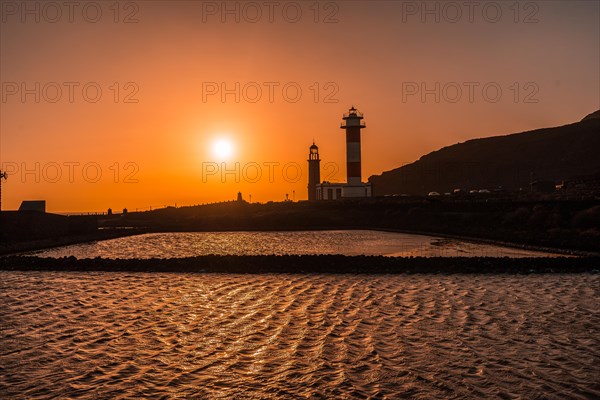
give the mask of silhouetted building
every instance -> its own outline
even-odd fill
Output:
[[[242,202],[243,201],[242,194],[241,192],[238,192],[237,196],[237,200],[238,202]]]
[[[22,202],[19,208],[19,211],[32,211],[44,213],[46,212],[46,204],[45,200],[37,200],[33,201],[22,201]]]
[[[94,215],[86,216],[67,216],[44,212],[28,211],[18,210],[20,211],[2,211],[2,231],[5,235],[5,240],[18,241],[35,240],[47,238],[57,239],[64,236],[81,234],[96,233],[98,226],[97,221],[98,217]]]
[[[313,144],[310,146],[308,164],[308,200],[311,201],[317,200],[317,186],[320,182],[320,159],[318,149],[313,140]]]
[[[319,185],[318,189],[318,198],[321,200],[338,200],[342,198],[342,191],[344,184],[332,183],[325,181]]]

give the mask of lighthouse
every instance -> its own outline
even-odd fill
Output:
[[[317,186],[320,182],[320,158],[318,149],[313,140],[313,144],[309,147],[308,172],[308,200],[311,201],[317,200]]]
[[[359,113],[357,109],[352,106],[349,111],[343,115],[343,121],[341,124],[340,128],[346,130],[346,151],[347,173],[347,181],[348,185],[362,185],[361,166],[361,129],[366,127],[366,126],[363,120],[363,114]]]
[[[324,200],[338,200],[352,198],[367,198],[372,196],[372,187],[370,182],[362,183],[361,156],[361,129],[367,127],[363,120],[363,114],[359,112],[353,105],[347,113],[343,114],[342,122],[340,128],[345,130],[346,134],[346,159],[347,183],[326,181],[319,183],[319,165],[320,161],[318,153],[318,148],[313,144],[309,158],[309,199]],[[315,190],[313,195],[311,183],[316,182]]]

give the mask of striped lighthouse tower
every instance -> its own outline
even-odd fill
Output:
[[[349,112],[343,115],[343,121],[340,128],[346,130],[346,141],[347,177],[347,181],[348,185],[361,185],[362,181],[361,176],[361,129],[366,127],[366,126],[363,120],[363,114],[358,112],[353,105]]]

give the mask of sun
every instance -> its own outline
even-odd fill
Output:
[[[222,138],[213,142],[212,147],[212,152],[214,156],[221,160],[225,160],[229,158],[233,155],[234,149],[233,145],[231,141],[227,139]]]

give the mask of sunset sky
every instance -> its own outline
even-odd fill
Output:
[[[314,140],[321,150],[323,180],[345,181],[345,138],[339,127],[343,113],[354,104],[364,114],[367,127],[362,133],[363,179],[408,163],[433,150],[465,140],[571,123],[600,108],[600,3],[596,1],[484,2],[421,2],[392,1],[286,2],[208,2],[194,1],[82,2],[68,7],[64,3],[26,2],[1,1],[0,76],[2,95],[0,106],[0,161],[10,177],[2,183],[2,209],[17,209],[22,200],[45,199],[50,212],[83,212],[187,205],[234,199],[238,191],[255,201],[284,200],[286,192],[297,200],[307,199],[307,150]],[[221,176],[222,161],[231,173]],[[222,97],[223,85],[229,91]]]

